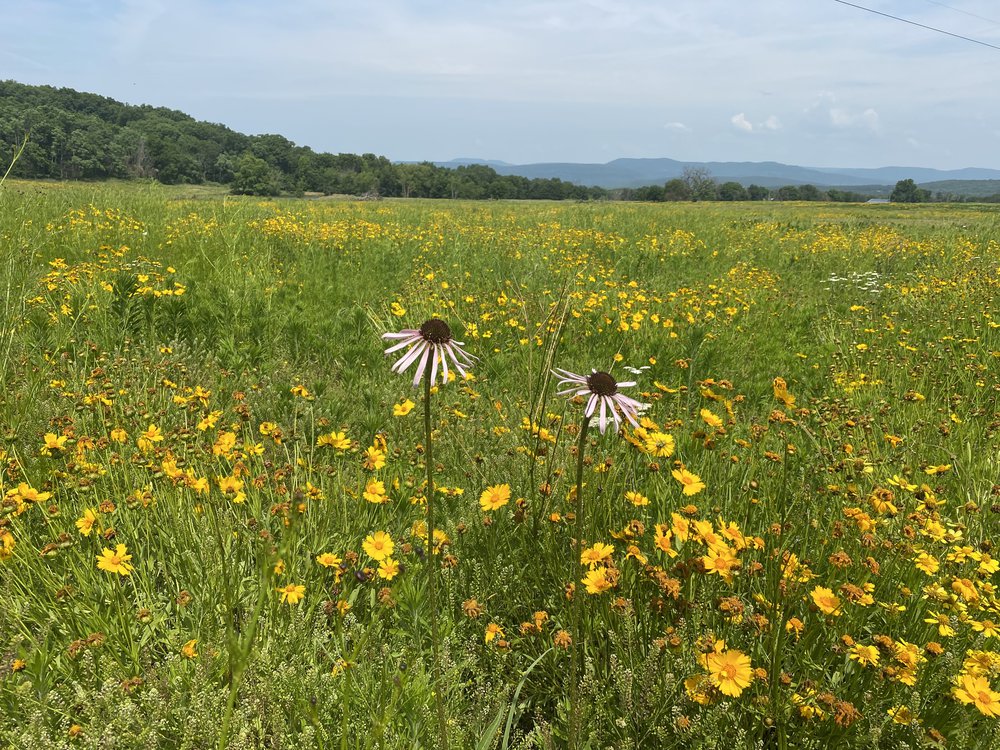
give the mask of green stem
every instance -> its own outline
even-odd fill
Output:
[[[270,585],[266,572],[262,572],[257,601],[247,629],[245,637],[242,641],[238,641],[238,660],[231,676],[231,683],[219,738],[218,750],[226,750],[229,745],[229,732],[236,701],[256,635],[262,609],[269,593]],[[228,619],[232,620],[233,611],[230,610]]]
[[[432,437],[431,414],[431,372],[432,368],[428,367],[424,382],[424,417],[425,439],[427,526],[428,541],[427,548],[428,579],[433,663],[433,688],[440,740],[440,747],[447,750],[449,746],[446,715],[442,692],[444,683],[441,673],[441,665],[439,649],[439,630],[437,600],[437,590],[440,567],[434,557],[434,532],[435,528]]]
[[[570,712],[569,745],[570,750],[575,750],[579,744],[579,678],[580,658],[583,647],[582,608],[582,593],[579,589],[584,574],[581,554],[584,535],[584,507],[582,502],[584,462],[590,418],[585,416],[581,427],[577,450],[576,494],[574,500],[574,525],[577,530],[577,542],[574,552],[574,563],[570,569],[575,571],[572,607],[572,643],[570,677]]]
[[[345,639],[343,632],[343,618],[338,615],[338,623],[337,630],[340,637],[342,658],[344,661],[344,687],[342,695],[341,739],[340,750],[348,750],[348,735],[350,708],[350,698],[351,682],[350,667],[347,656]]]

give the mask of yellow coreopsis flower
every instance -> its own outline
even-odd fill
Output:
[[[608,574],[608,569],[604,567],[597,567],[590,570],[582,580],[586,587],[587,594],[599,594],[612,588],[613,583]]]
[[[226,477],[218,477],[217,482],[220,489],[224,495],[233,495],[233,502],[238,504],[244,502],[246,497],[242,490],[244,486],[244,482],[235,476],[230,476]]]
[[[128,576],[134,568],[130,563],[132,556],[127,553],[127,548],[125,544],[118,544],[113,552],[110,548],[103,548],[101,555],[97,555],[97,565],[99,569],[107,572],[114,573],[124,576]]]
[[[983,633],[985,638],[997,637],[1000,638],[1000,626],[991,620],[985,619],[980,621],[972,620],[971,625],[974,631]]]
[[[198,653],[196,649],[197,643],[197,639],[192,639],[185,643],[181,650],[182,656],[188,659],[194,659],[198,657]]]
[[[646,506],[650,504],[650,501],[648,497],[636,491],[627,491],[625,494],[625,499],[632,504],[638,507],[641,506]]]
[[[690,472],[685,469],[676,469],[672,471],[672,476],[683,485],[683,494],[689,496],[696,494],[706,487],[699,476]]]
[[[342,559],[332,553],[322,553],[316,556],[316,563],[324,567],[332,567],[339,566],[342,561]]]
[[[99,518],[97,512],[93,509],[88,508],[84,512],[83,516],[76,520],[75,524],[82,536],[89,536]]]
[[[392,558],[387,558],[381,561],[377,571],[379,576],[380,577],[386,580],[392,580],[400,571],[400,565],[398,561]]]
[[[887,709],[887,715],[891,717],[894,723],[905,725],[911,724],[916,718],[916,716],[912,710],[905,706],[901,705],[897,705]]]
[[[490,643],[497,637],[504,638],[504,631],[497,623],[491,622],[486,628],[484,636],[485,643]]]
[[[0,560],[4,560],[10,558],[16,545],[16,541],[11,533],[5,529],[0,529]]]
[[[351,448],[351,442],[344,432],[332,432],[318,437],[316,446],[321,447],[327,446],[342,452]]]
[[[665,553],[672,558],[677,557],[678,553],[672,546],[671,535],[671,528],[666,524],[657,524],[655,528],[654,546],[661,551]]]
[[[782,402],[788,408],[794,408],[795,404],[795,397],[788,391],[786,382],[781,376],[773,379],[773,391],[775,399]]]
[[[511,495],[511,490],[510,485],[505,483],[488,487],[482,491],[479,502],[482,511],[486,512],[498,510],[509,502]]]
[[[647,565],[648,559],[636,545],[628,545],[626,552],[626,558],[633,558],[642,565]]]
[[[867,646],[860,644],[856,644],[850,649],[849,658],[858,662],[863,666],[876,666],[879,662],[879,653],[877,647],[873,646]]]
[[[609,561],[614,551],[614,546],[598,542],[591,547],[582,551],[581,556],[581,564],[589,565],[592,568],[606,561]]]
[[[986,716],[1000,717],[1000,694],[992,690],[988,681],[985,677],[969,675],[963,675],[953,690],[953,696],[963,703],[974,705],[976,709]]]
[[[926,623],[938,626],[938,634],[943,637],[951,637],[957,633],[952,626],[949,616],[945,614],[940,614],[933,612],[928,612],[928,616],[923,620]]]
[[[688,698],[700,705],[709,705],[712,701],[711,689],[712,683],[708,675],[700,674],[696,674],[685,678],[684,683],[685,690]]]
[[[363,463],[364,468],[370,471],[375,471],[383,468],[386,464],[386,454],[375,445],[366,448]]]
[[[710,410],[706,408],[702,408],[700,411],[700,415],[703,421],[710,427],[714,429],[719,429],[723,427],[723,421],[720,417]]]
[[[223,412],[221,411],[212,411],[201,419],[197,424],[196,427],[199,431],[205,431],[215,428]]]
[[[278,587],[277,590],[281,595],[281,602],[291,605],[295,605],[304,598],[305,589],[304,585],[289,584],[283,587]]]
[[[236,433],[227,431],[220,434],[213,446],[212,453],[216,456],[228,456],[232,451],[236,444]]]
[[[364,499],[373,504],[385,504],[389,499],[386,493],[385,485],[383,481],[372,479],[367,482],[363,495]]]
[[[378,531],[366,538],[363,543],[363,549],[374,561],[381,561],[391,556],[394,550],[394,544],[389,534],[383,531]]]
[[[723,694],[732,697],[737,697],[751,684],[753,677],[750,658],[738,650],[726,650],[719,652],[710,653],[705,657],[710,680]]]
[[[688,520],[677,513],[672,513],[671,516],[672,519],[671,530],[678,542],[684,542],[689,539],[690,531],[690,524]]]
[[[655,431],[648,434],[644,442],[644,449],[646,453],[655,457],[668,457],[674,454],[675,447],[675,443],[674,439],[670,434],[659,431]]]
[[[44,443],[41,452],[45,455],[51,455],[60,453],[66,449],[66,443],[68,439],[65,435],[58,436],[54,433],[49,432],[44,435]]]
[[[157,425],[152,424],[143,432],[142,432],[137,440],[137,445],[143,453],[147,452],[152,448],[153,443],[160,442],[164,439],[162,433]]]
[[[940,565],[937,559],[931,555],[925,552],[921,552],[914,560],[916,567],[928,575],[932,575],[938,571]]]
[[[829,588],[817,586],[812,590],[811,595],[812,600],[822,613],[827,615],[838,616],[842,614],[841,609],[841,601]]]
[[[407,398],[401,403],[394,405],[393,410],[393,416],[401,417],[409,414],[415,408],[415,403],[411,400]]]
[[[725,580],[732,581],[732,571],[740,565],[740,561],[732,552],[728,547],[722,547],[711,547],[707,555],[702,557],[701,560],[707,574],[717,574]]]

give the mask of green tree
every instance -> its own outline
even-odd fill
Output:
[[[731,181],[727,181],[718,187],[718,199],[724,201],[744,201],[748,199],[748,191],[739,182]]]
[[[668,181],[664,187],[664,200],[669,201],[684,201],[691,200],[693,196],[687,183],[683,179],[675,178]]]
[[[247,151],[241,157],[238,163],[231,187],[232,193],[237,194],[271,196],[279,193],[276,177],[268,163],[262,159]]]
[[[824,199],[823,193],[815,186],[811,184],[805,184],[798,187],[799,200],[808,201],[819,201]]]
[[[908,203],[927,202],[930,198],[930,194],[927,190],[919,188],[916,184],[913,179],[905,179],[897,182],[890,196],[891,202]]]
[[[683,169],[681,180],[686,184],[691,195],[691,199],[696,201],[703,200],[715,200],[717,197],[717,184],[708,169],[703,167],[689,167]]]
[[[665,191],[663,186],[655,185],[650,185],[637,188],[633,191],[632,199],[638,201],[657,202],[665,200]]]

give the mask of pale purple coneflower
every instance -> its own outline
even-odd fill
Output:
[[[620,428],[622,416],[635,427],[638,427],[637,415],[650,406],[620,393],[620,389],[636,385],[635,381],[618,382],[610,373],[594,370],[588,377],[564,370],[556,369],[552,372],[560,378],[559,387],[570,386],[557,392],[559,395],[588,396],[584,412],[586,418],[592,418],[600,406],[599,425],[601,433],[605,432],[608,422],[608,411],[617,429]]]
[[[464,378],[467,369],[476,359],[462,349],[463,343],[453,339],[450,328],[446,322],[436,318],[430,318],[422,324],[419,329],[407,329],[383,334],[382,339],[400,341],[384,351],[386,356],[410,347],[392,366],[392,372],[403,373],[416,362],[417,366],[412,385],[417,386],[430,365],[430,383],[435,383],[440,364],[442,375],[442,384],[447,384],[449,368],[448,359],[450,357],[454,367]]]

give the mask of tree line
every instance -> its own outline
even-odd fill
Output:
[[[657,201],[760,201],[767,200],[790,201],[816,201],[861,202],[867,201],[871,195],[853,191],[830,188],[822,190],[811,184],[782,186],[774,189],[754,184],[745,186],[735,181],[717,182],[706,168],[686,167],[681,176],[667,181],[665,185],[653,185],[619,190],[617,197],[622,200]]]
[[[265,195],[319,193],[421,198],[678,201],[740,201],[785,200],[863,202],[871,195],[832,188],[822,190],[812,185],[791,185],[773,189],[731,181],[718,183],[706,169],[688,167],[681,176],[662,185],[614,189],[580,186],[563,180],[501,175],[489,166],[476,164],[447,168],[430,163],[395,163],[377,154],[319,153],[279,135],[245,135],[220,124],[198,121],[182,112],[166,108],[122,103],[110,98],[68,89],[0,81],[0,171],[24,145],[11,173],[15,177],[51,179],[153,179],[166,184],[224,183],[236,194]],[[908,181],[898,182],[892,200],[903,202],[931,200],[930,194]],[[933,200],[955,199],[937,194]]]
[[[557,179],[531,179],[515,176],[501,176],[488,166],[472,165],[449,169],[429,163],[397,164],[374,154],[317,153],[308,147],[298,146],[281,135],[245,135],[220,124],[199,121],[179,111],[145,105],[128,105],[107,97],[47,86],[31,86],[5,80],[0,83],[0,161],[9,160],[28,136],[11,176],[48,179],[153,179],[168,184],[218,183],[228,185],[234,193],[261,195],[316,193],[413,197],[483,199],[591,199],[608,197],[607,189],[580,186]]]

